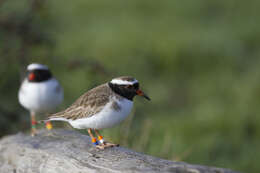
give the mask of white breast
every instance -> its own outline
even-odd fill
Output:
[[[30,111],[33,111],[37,113],[45,113],[50,112],[55,109],[55,107],[61,103],[63,99],[63,90],[56,79],[52,78],[52,79],[42,82],[28,82],[27,78],[23,83],[19,91],[18,97],[19,99],[20,104]]]
[[[110,102],[106,104],[102,111],[88,118],[84,118],[75,120],[70,120],[68,121],[74,128],[83,129],[89,128],[98,129],[108,128],[113,126],[119,123],[127,117],[131,111],[133,104],[133,102],[127,99],[116,100],[115,98],[111,98]],[[120,108],[116,110],[112,108],[112,105],[113,101],[117,101],[116,102]]]

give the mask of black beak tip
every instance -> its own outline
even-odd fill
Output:
[[[146,95],[144,96],[147,100],[151,101],[151,99],[147,96]]]

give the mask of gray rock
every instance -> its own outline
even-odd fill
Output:
[[[51,133],[44,130],[40,131],[38,135],[34,137],[21,133],[5,137],[0,142],[0,172],[3,173],[76,173],[109,172],[124,172],[128,173],[137,172],[147,172],[152,173],[156,172],[177,173],[234,173],[236,172],[226,169],[187,164],[183,162],[175,162],[162,159],[140,153],[121,147],[110,148],[103,150],[99,150],[93,147],[88,136],[81,134],[77,131],[63,130],[53,130]]]

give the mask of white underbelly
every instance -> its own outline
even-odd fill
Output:
[[[102,111],[88,118],[83,118],[76,120],[71,120],[67,121],[75,128],[80,129],[92,128],[93,129],[100,129],[112,127],[117,124],[118,124],[128,116],[131,111],[133,104],[133,102],[129,100],[125,99],[119,101],[117,103],[120,108],[121,109],[116,110],[112,109],[112,102],[107,104]]]
[[[61,87],[59,85],[57,80],[55,79],[50,79],[49,81],[37,83],[30,83],[26,80],[23,85],[22,85],[18,95],[20,104],[30,111],[33,111],[37,113],[45,113],[53,111],[55,108],[57,106],[62,102],[63,98],[63,91]]]

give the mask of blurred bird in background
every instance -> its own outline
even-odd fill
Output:
[[[61,86],[57,80],[53,77],[48,67],[44,65],[34,63],[27,66],[27,74],[20,87],[18,95],[19,101],[21,105],[25,108],[30,111],[31,121],[31,135],[34,136],[36,135],[36,115],[42,113],[49,113],[53,111],[63,100],[63,90]],[[49,131],[52,127],[51,122],[46,122],[46,127]]]

